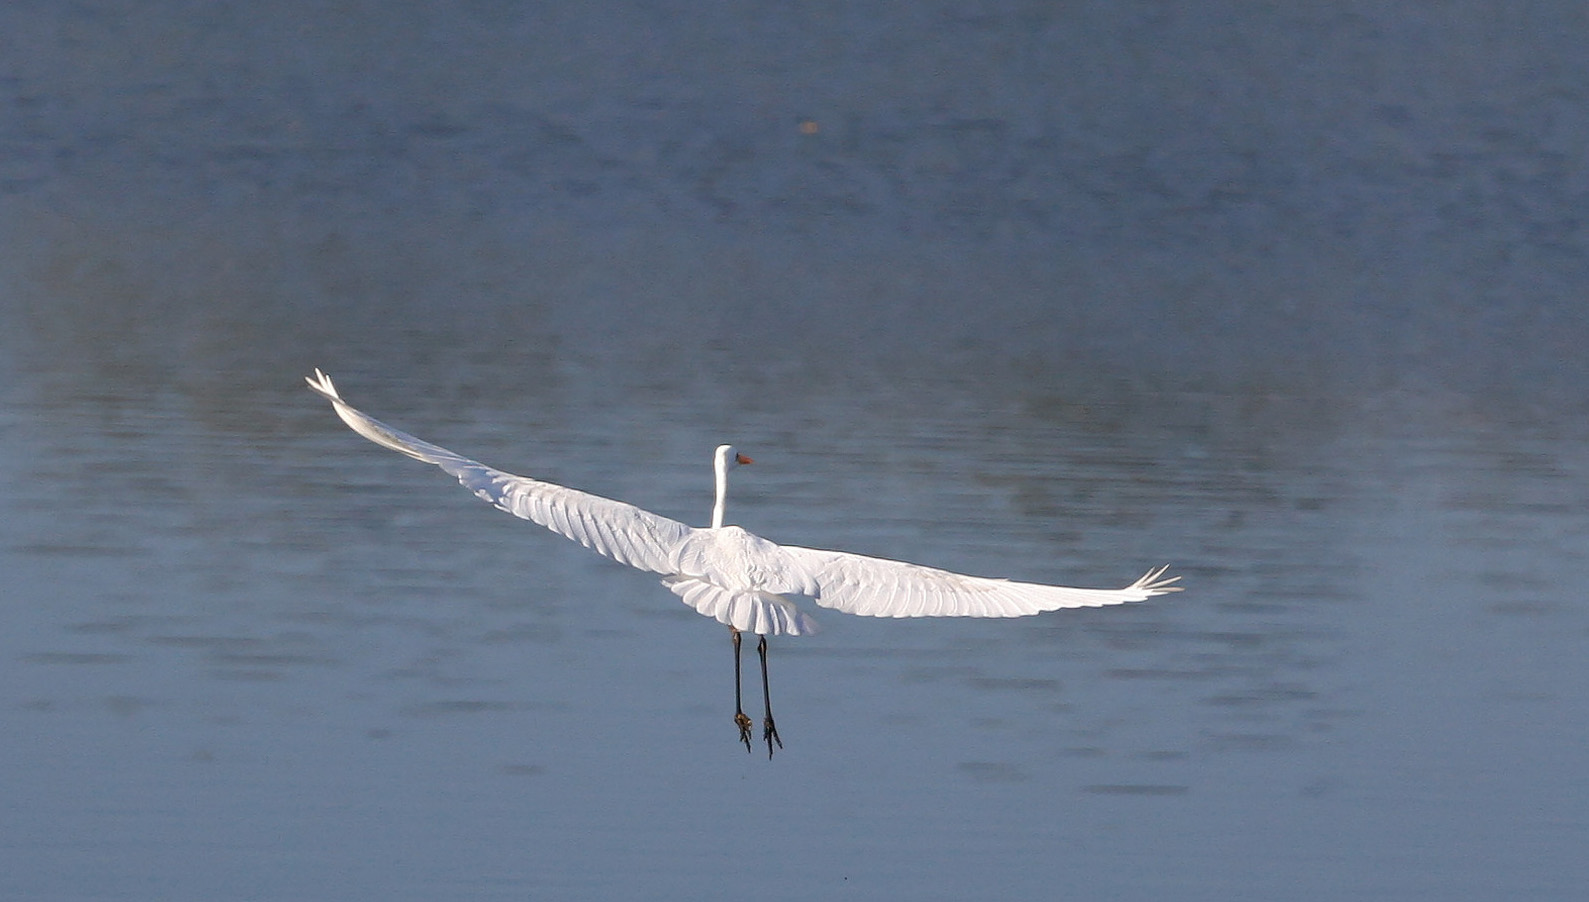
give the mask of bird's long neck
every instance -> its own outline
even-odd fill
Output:
[[[712,516],[711,528],[718,529],[722,527],[725,515],[728,468],[727,460],[723,456],[719,455],[715,462],[715,501]]]

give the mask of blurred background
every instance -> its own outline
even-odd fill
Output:
[[[1589,13],[1578,3],[1337,4],[932,2],[827,4],[89,2],[0,5],[0,895],[16,899],[905,897],[1321,898],[1574,898],[1588,879],[1589,662],[1585,288],[1589,288]],[[1168,561],[1188,591],[1141,605],[1006,621],[875,621],[817,611],[823,634],[773,643],[773,692],[786,749],[771,762],[734,744],[728,637],[653,581],[482,505],[438,473],[354,437],[300,381],[318,365],[371,415],[488,463],[706,522],[712,447],[731,440],[759,462],[737,473],[729,518],[769,538],[1043,582],[1117,587]]]

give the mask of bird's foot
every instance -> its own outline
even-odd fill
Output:
[[[751,740],[751,736],[752,720],[741,711],[737,711],[734,719],[740,734],[739,739],[745,746],[748,752],[752,751]]]
[[[774,749],[773,747],[775,742],[779,749],[783,748],[781,740],[772,717],[769,715],[764,718],[764,725],[763,738],[767,745],[769,756],[769,760],[773,755]]]

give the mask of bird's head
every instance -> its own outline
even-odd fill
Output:
[[[716,462],[721,469],[726,469],[740,465],[747,465],[754,462],[751,458],[739,452],[732,445],[722,444],[716,450]]]

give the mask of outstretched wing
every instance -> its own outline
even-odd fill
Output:
[[[971,576],[904,562],[833,551],[784,546],[779,549],[793,565],[790,569],[804,585],[790,589],[810,596],[822,606],[857,615],[883,617],[1018,617],[1064,608],[1091,607],[1134,602],[1181,589],[1173,585],[1180,577],[1163,577],[1167,567],[1156,568],[1125,588],[1112,590],[1063,587]]]
[[[379,445],[442,468],[479,497],[506,512],[541,525],[602,554],[639,569],[665,574],[675,572],[670,561],[676,548],[692,531],[687,525],[624,503],[550,483],[500,471],[387,426],[343,401],[329,377],[316,368],[314,376],[305,378],[311,388],[331,402],[337,414],[352,430]]]

